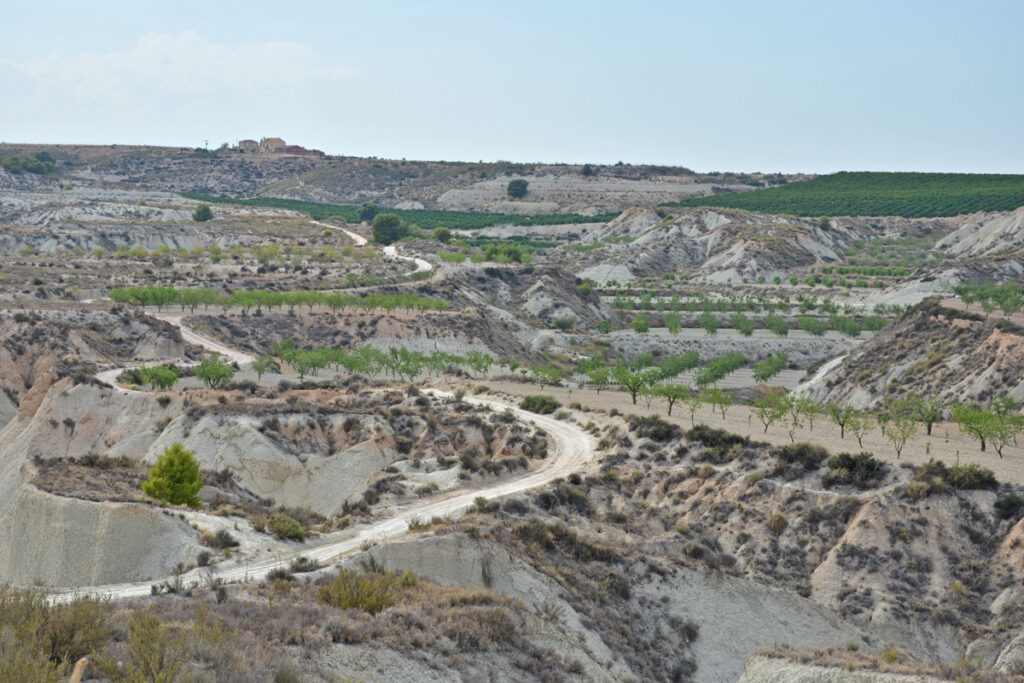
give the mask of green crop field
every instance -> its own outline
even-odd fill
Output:
[[[401,220],[428,230],[440,227],[463,230],[479,229],[496,225],[512,225],[525,226],[607,222],[616,217],[617,213],[586,216],[575,214],[546,214],[529,216],[504,214],[429,210],[404,210],[381,207],[379,212],[396,214]],[[183,192],[181,196],[209,203],[224,203],[248,206],[260,206],[305,212],[317,221],[338,216],[349,222],[359,222],[358,213],[359,207],[274,198],[260,198],[240,199],[208,195],[197,193]]]
[[[928,217],[952,216],[981,211],[1008,211],[1024,205],[1024,175],[928,173],[841,172],[806,181],[791,183],[786,186],[733,194],[688,199],[664,206],[712,206],[744,209],[758,212],[788,214],[803,216],[883,216]]]

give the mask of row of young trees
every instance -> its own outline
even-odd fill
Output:
[[[990,444],[1002,459],[1005,447],[1017,443],[1018,437],[1024,433],[1024,416],[1017,412],[1015,402],[1009,397],[996,398],[988,410],[974,404],[955,404],[948,407],[936,398],[924,398],[915,395],[887,401],[880,412],[870,413],[859,411],[848,405],[831,403],[824,406],[810,398],[778,391],[754,402],[754,413],[764,426],[766,433],[771,424],[783,423],[792,441],[795,431],[808,423],[812,430],[815,417],[825,415],[840,428],[840,438],[845,438],[847,431],[854,435],[861,447],[863,438],[875,427],[892,446],[898,459],[907,443],[923,425],[927,435],[931,435],[934,424],[942,420],[947,411],[958,424],[961,432],[978,440],[983,453]]]
[[[444,311],[450,307],[450,302],[409,292],[394,294],[352,294],[302,290],[282,292],[274,292],[266,290],[237,290],[224,296],[211,288],[179,289],[171,287],[135,287],[131,288],[114,288],[109,291],[109,298],[116,303],[132,305],[153,306],[160,308],[177,305],[194,311],[201,306],[206,309],[212,306],[227,310],[241,307],[244,311],[279,308],[286,306],[293,308],[304,305],[311,309],[318,305],[326,306],[333,311],[349,308],[360,308],[367,311],[379,310]]]
[[[968,310],[975,303],[979,303],[986,313],[990,313],[998,309],[1007,316],[1020,310],[1024,304],[1024,291],[1018,282],[1009,281],[1001,285],[996,285],[991,282],[979,283],[964,283],[954,287],[954,293],[961,298]]]
[[[466,369],[480,376],[485,375],[496,362],[490,354],[473,350],[462,355],[439,351],[428,353],[391,346],[386,352],[367,345],[346,349],[325,347],[308,350],[299,349],[292,338],[273,345],[270,357],[261,358],[253,366],[259,377],[272,367],[272,360],[276,358],[289,364],[303,380],[307,375],[316,376],[321,369],[332,367],[336,372],[342,369],[351,374],[375,375],[381,372],[410,381],[425,372],[436,376],[451,368]]]
[[[859,323],[856,319],[844,316],[832,315],[826,323],[809,316],[800,316],[796,322],[799,328],[815,336],[823,336],[830,328],[852,338],[859,337],[863,329],[878,331],[886,326],[887,321],[879,316],[866,316]],[[789,323],[778,315],[771,314],[763,316],[762,326],[780,337],[787,337],[791,328]],[[756,322],[743,313],[736,313],[731,315],[729,322],[734,329],[744,336],[751,336],[758,327]],[[713,313],[705,311],[697,319],[698,325],[710,336],[715,336],[721,326],[721,320]],[[673,334],[677,334],[683,329],[683,321],[679,313],[671,312],[664,315],[665,327]],[[642,334],[648,332],[651,327],[650,321],[644,313],[633,316],[632,327],[635,332]]]
[[[132,384],[141,385],[150,384],[154,389],[165,390],[170,390],[185,373],[182,369],[172,364],[164,364],[153,366],[142,366],[126,370],[119,377],[120,381]],[[210,388],[218,388],[230,381],[234,376],[234,369],[227,363],[215,357],[211,356],[205,358],[191,370],[191,374],[200,380]]]

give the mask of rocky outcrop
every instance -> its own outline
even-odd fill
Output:
[[[592,240],[630,238],[628,243],[608,244],[581,257],[575,270],[581,275],[601,281],[616,279],[622,282],[634,277],[672,273],[684,269],[710,283],[738,283],[745,279],[753,281],[760,277],[788,276],[791,271],[818,263],[839,261],[844,250],[855,240],[865,238],[865,231],[838,224],[826,227],[812,220],[752,213],[747,211],[672,208],[673,214],[662,219],[650,209],[635,209],[626,212],[599,231],[592,231],[588,236]]]
[[[1024,207],[1020,207],[1011,213],[983,214],[945,237],[935,247],[957,256],[977,256],[1016,251],[1024,246]]]
[[[913,393],[936,397],[945,403],[964,402],[987,402],[993,397],[1006,394],[1019,401],[1024,399],[1024,330],[1010,321],[946,307],[932,299],[926,301],[856,349],[806,388],[806,393],[818,400],[851,404],[858,409],[873,408],[882,404],[885,399]]]
[[[372,477],[398,457],[393,441],[371,439],[333,450],[325,444],[345,436],[342,426],[347,415],[334,416],[327,431],[335,434],[324,439],[321,446],[296,444],[296,452],[290,453],[259,429],[262,420],[248,417],[226,418],[208,415],[194,422],[187,415],[176,418],[145,450],[142,460],[151,464],[173,443],[179,442],[196,454],[204,471],[228,469],[239,485],[255,494],[288,506],[307,507],[324,516],[339,514],[344,504],[364,493]],[[368,425],[363,430],[380,436],[378,431],[384,425]],[[293,421],[305,420],[305,416],[294,416]]]

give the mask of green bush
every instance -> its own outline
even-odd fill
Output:
[[[679,432],[679,427],[668,422],[655,415],[643,417],[633,415],[628,418],[629,427],[631,431],[635,432],[638,438],[649,438],[656,441],[666,441],[678,436]]]
[[[320,588],[317,597],[320,602],[340,609],[356,609],[375,615],[395,604],[394,588],[398,582],[396,575],[390,572],[375,572],[361,573],[342,568],[334,582]]]
[[[739,435],[719,429],[712,428],[703,424],[699,424],[684,433],[686,437],[690,442],[699,442],[706,447],[727,450],[736,445],[744,445],[750,443],[747,437]]]
[[[210,220],[214,217],[211,208],[206,204],[199,204],[191,215],[194,222],[205,222]]]
[[[32,591],[4,589],[0,593],[0,681],[65,681],[70,667],[77,659],[102,651],[110,641],[111,629],[107,622],[111,610],[108,603],[90,597],[78,597],[67,603],[50,604],[45,595]]]
[[[992,471],[971,463],[947,467],[943,462],[932,459],[914,469],[914,482],[908,486],[906,492],[911,498],[920,499],[933,494],[944,494],[951,488],[960,490],[993,489],[998,488],[998,483]]]
[[[216,388],[230,381],[234,377],[234,372],[230,365],[214,358],[205,358],[195,369],[193,372],[196,377],[204,382],[209,388]]]
[[[514,179],[507,184],[507,193],[510,198],[517,199],[524,197],[527,193],[528,189],[528,181],[521,179]]]
[[[863,489],[877,484],[885,474],[886,466],[884,462],[873,457],[871,453],[863,452],[856,455],[841,453],[829,459],[827,465],[831,471],[823,479],[823,486],[830,487],[836,485],[851,485]]]
[[[375,243],[383,245],[389,245],[406,237],[410,231],[409,226],[396,215],[392,213],[376,214],[372,222],[372,236]]]
[[[973,463],[952,465],[948,471],[947,480],[951,487],[960,490],[995,489],[999,485],[992,470],[977,465]]]
[[[767,522],[768,529],[777,536],[781,534],[788,527],[788,521],[785,515],[777,511],[772,513]]]
[[[777,460],[777,464],[773,472],[773,476],[781,476],[788,480],[802,476],[811,471],[817,470],[829,456],[827,450],[820,446],[804,442],[777,447],[773,452]]]
[[[274,513],[266,521],[266,528],[275,538],[300,541],[304,541],[307,533],[299,521],[283,513]]]
[[[203,487],[204,483],[200,475],[200,467],[193,453],[187,450],[179,443],[174,443],[164,451],[151,471],[149,480],[142,483],[142,491],[152,497],[174,505],[184,504],[193,507],[198,507],[201,503],[198,493]]]
[[[572,329],[575,327],[577,320],[575,316],[571,315],[563,316],[554,318],[553,323],[556,329],[563,331],[567,331]]]
[[[561,404],[551,396],[543,395],[528,395],[523,398],[519,405],[521,409],[540,414],[550,414],[562,406]]]

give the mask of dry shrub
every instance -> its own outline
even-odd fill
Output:
[[[398,580],[394,573],[386,572],[361,573],[343,568],[336,579],[330,585],[320,587],[317,598],[321,603],[344,609],[357,609],[375,615],[395,604],[394,588]]]

